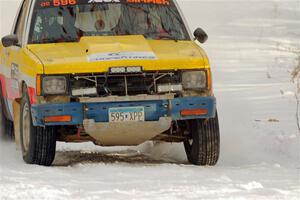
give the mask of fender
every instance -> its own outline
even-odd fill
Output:
[[[1,98],[0,102],[2,102],[2,105],[1,105],[4,112],[4,114],[7,119],[12,121],[13,119],[10,113],[9,106],[9,99],[6,97],[8,97],[6,89],[5,80],[4,82],[5,78],[1,73],[0,76],[0,98]]]
[[[2,99],[3,105],[2,104],[4,112],[6,118],[12,121],[14,121],[13,112],[14,112],[13,107],[13,102],[15,101],[19,102],[21,97],[22,91],[18,92],[13,91],[9,93],[8,92],[8,87],[6,86],[10,85],[11,81],[10,80],[12,79],[7,79],[4,75],[0,74],[0,95]],[[37,102],[36,89],[33,87],[25,87],[27,88],[27,92],[29,96],[30,103],[32,104],[36,104]]]

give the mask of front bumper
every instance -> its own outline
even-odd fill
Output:
[[[216,101],[215,97],[185,97],[183,98],[177,98],[169,100],[153,100],[133,101],[103,102],[81,103],[73,102],[75,103],[47,104],[40,104],[32,105],[31,109],[33,122],[33,126],[45,126],[68,125],[83,125],[83,120],[93,120],[98,123],[103,122],[101,123],[109,122],[108,112],[109,108],[122,107],[139,107],[141,106],[145,108],[145,121],[158,121],[162,117],[169,117],[173,120],[182,120],[195,119],[214,118],[216,111]],[[57,122],[47,123],[44,121],[45,117],[56,116],[63,116],[65,115],[71,116],[71,121],[65,122]],[[207,109],[208,113],[203,115],[187,116],[182,116],[181,111],[185,109],[189,110],[198,109]]]

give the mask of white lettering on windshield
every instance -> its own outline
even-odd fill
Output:
[[[88,3],[120,3],[120,0],[89,0]]]

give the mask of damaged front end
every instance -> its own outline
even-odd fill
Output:
[[[40,92],[44,95],[39,97],[39,104],[32,105],[33,124],[36,126],[59,126],[61,131],[59,138],[63,141],[92,141],[99,145],[105,146],[128,145],[137,145],[149,140],[160,140],[178,142],[184,140],[184,134],[175,126],[179,121],[184,120],[200,118],[212,118],[215,114],[215,97],[210,95],[207,78],[206,77],[202,88],[191,90],[184,87],[191,87],[191,83],[183,83],[183,75],[184,71],[158,71],[144,72],[136,67],[123,69],[119,68],[107,73],[89,74],[57,75],[62,80],[59,87],[57,82],[52,81],[56,88],[62,87],[61,91],[65,91],[65,94],[53,95],[46,95],[45,93],[53,90],[42,88],[52,85],[44,82],[45,77],[55,77],[55,75],[41,77],[41,87]],[[63,80],[67,80],[65,86],[62,86]],[[209,74],[203,69],[205,76]]]

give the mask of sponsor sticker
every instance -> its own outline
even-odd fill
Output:
[[[127,3],[136,3],[151,4],[155,4],[166,5],[170,5],[170,4],[169,0],[126,0]]]
[[[40,2],[40,7],[50,7],[52,5],[53,7],[66,6],[76,5],[77,4],[77,0],[53,0],[51,1],[44,1]]]
[[[122,1],[118,0],[89,0],[88,3],[119,3]]]
[[[88,56],[88,60],[89,62],[104,61],[124,60],[155,60],[157,59],[156,55],[152,52],[115,52],[111,53],[100,53],[92,54]]]
[[[37,5],[38,8],[45,8],[54,7],[69,6],[80,5],[95,4],[100,3],[98,4],[107,3],[113,3],[132,4],[152,4],[163,5],[167,6],[170,5],[170,0],[38,0],[36,5]]]

